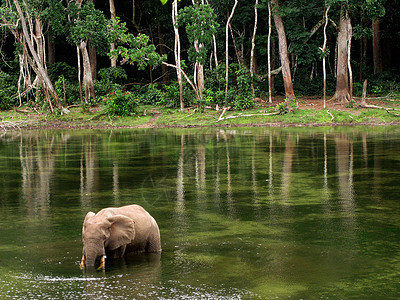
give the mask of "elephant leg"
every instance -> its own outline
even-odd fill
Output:
[[[126,245],[124,245],[114,250],[108,250],[107,253],[107,257],[112,258],[120,258],[124,256],[126,248]]]
[[[146,247],[146,252],[157,252],[161,251],[160,239],[157,237],[153,237],[148,240]]]

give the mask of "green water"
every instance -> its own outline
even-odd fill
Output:
[[[381,128],[257,129],[219,129],[8,132],[0,137],[0,299],[205,299],[213,298],[228,299],[313,298],[399,299],[400,292],[400,127]],[[84,216],[90,210],[97,212],[104,207],[140,203],[159,221],[163,251],[161,256],[144,254],[107,262],[107,270],[85,274],[78,268],[81,255],[81,228]]]

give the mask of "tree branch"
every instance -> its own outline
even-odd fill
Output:
[[[179,68],[175,65],[167,63],[163,61],[162,64],[166,65],[167,66],[172,67],[180,71],[184,76],[187,81],[192,87],[196,94],[197,99],[199,99],[199,95],[197,90],[193,83],[189,78],[185,72],[180,68]]]

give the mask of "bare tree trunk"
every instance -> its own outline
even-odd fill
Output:
[[[22,54],[18,54],[19,60],[20,72],[18,81],[17,86],[18,95],[19,101],[19,107],[23,106],[22,105],[21,88],[21,81],[23,77],[24,79],[24,58]],[[24,82],[26,82],[25,79]]]
[[[381,47],[381,40],[380,35],[381,37],[380,28],[380,20],[381,19],[377,18],[372,21],[373,38],[373,58],[374,70],[374,74],[381,73],[383,70],[382,56]]]
[[[96,48],[89,45],[88,48],[90,64],[91,74],[92,72],[92,77],[93,79],[97,79],[97,57]]]
[[[116,16],[116,12],[115,7],[114,0],[109,0],[110,11],[111,19],[111,20],[115,20]],[[111,58],[111,67],[116,67],[117,61],[117,59],[115,58]],[[115,50],[115,43],[111,43],[110,45],[110,49],[111,51]]]
[[[252,43],[250,59],[250,72],[252,77],[253,77],[255,70],[255,58],[254,60],[255,52],[255,40],[257,28],[258,16],[258,0],[255,0],[254,11],[255,15],[254,19],[254,23],[253,34],[251,43]],[[254,97],[255,94],[254,85],[252,81],[251,86],[252,92]]]
[[[324,36],[324,40],[323,47],[319,49],[322,51],[323,55],[323,98],[323,107],[326,108],[326,89],[327,85],[326,78],[326,60],[325,53],[326,49],[327,39],[326,31],[328,23],[328,14],[330,7],[329,5],[325,10],[325,15]]]
[[[194,75],[196,79],[195,80],[197,84],[198,93],[201,100],[203,97],[203,92],[205,88],[204,79],[204,67],[200,62],[196,62],[195,70],[195,74]],[[194,43],[194,47],[197,53],[199,53],[204,46],[204,45],[198,42],[198,40],[195,40]],[[192,0],[192,4],[195,5],[197,5],[196,4],[195,0]],[[202,4],[204,4],[204,0],[202,0]]]
[[[362,93],[361,106],[366,107],[367,105],[366,101],[367,91],[367,80],[365,80],[363,84],[363,89]]]
[[[271,66],[271,42],[272,22],[271,17],[272,13],[271,8],[271,4],[272,3],[268,2],[268,39],[267,46],[268,66],[268,79],[269,99],[269,103],[272,103],[272,85]]]
[[[37,51],[38,55],[40,61],[44,68],[44,55],[43,38],[42,40],[43,35],[42,28],[42,24],[40,20],[36,18],[35,21],[35,35],[34,35],[36,46]]]
[[[213,51],[215,63],[215,66],[217,69],[218,65],[218,61],[217,46],[215,34],[213,32],[213,45],[214,49]],[[206,2],[209,6],[209,1],[207,0],[206,1]]]
[[[352,28],[351,23],[349,18],[349,21],[347,25],[348,41],[347,48],[348,60],[347,58],[349,77],[349,89],[350,99],[354,98],[353,97],[353,77],[351,63],[351,48],[352,32]]]
[[[92,68],[89,56],[88,50],[88,46],[86,41],[81,41],[78,47],[82,54],[83,76],[83,81],[85,88],[85,102],[88,103],[89,97],[93,97],[95,100],[95,96],[93,82]],[[76,4],[77,4],[79,8],[81,7],[83,0],[76,0]]]
[[[197,72],[198,80],[198,91],[200,99],[203,99],[203,92],[205,88],[204,73],[204,66],[202,64],[198,63],[198,68]]]
[[[85,88],[85,102],[88,103],[89,97],[93,97],[93,99],[95,99],[95,95],[94,91],[93,80],[91,69],[91,66],[88,52],[87,47],[87,43],[82,41],[79,47],[82,54],[83,74],[83,80]]]
[[[279,48],[279,52],[281,61],[283,81],[284,81],[285,95],[286,96],[285,103],[288,110],[289,111],[293,110],[292,109],[288,101],[295,99],[295,95],[294,93],[291,75],[287,44],[285,30],[282,20],[281,16],[279,14],[279,7],[278,0],[271,0],[271,4],[273,5],[273,12],[275,24],[278,34]]]
[[[183,84],[182,80],[181,63],[181,58],[180,53],[181,49],[180,44],[180,40],[179,31],[176,25],[176,21],[178,13],[178,0],[174,0],[172,4],[172,21],[174,28],[175,37],[174,50],[175,59],[177,75],[180,93],[180,108],[182,112],[184,110],[183,95]]]
[[[82,90],[81,71],[81,66],[80,51],[79,46],[76,47],[77,51],[77,56],[78,74],[79,91],[80,97],[80,102],[82,103],[83,101]]]
[[[199,96],[201,100],[203,97],[203,92],[205,88],[204,79],[204,67],[201,63],[197,62],[196,61],[195,68],[195,72],[194,76],[198,91]],[[197,39],[194,43],[195,50],[199,53],[203,47],[203,45],[198,43]]]
[[[229,32],[228,32],[231,20],[233,16],[238,3],[238,0],[235,0],[235,2],[230,15],[228,18],[225,29],[225,36],[226,40],[225,47],[225,62],[226,72],[225,80],[226,78],[225,89],[225,93],[226,95],[228,91],[228,87],[229,67]]]
[[[338,34],[337,43],[337,48],[338,56],[337,54],[336,87],[336,91],[334,97],[337,101],[343,104],[347,104],[351,98],[349,91],[349,87],[348,83],[349,79],[348,73],[349,71],[348,66],[349,34],[349,29],[351,26],[346,6],[342,4],[341,12],[339,28],[340,30]]]
[[[213,43],[214,51],[213,49],[215,63],[215,67],[217,68],[219,64],[218,61],[217,46],[215,34],[213,34]]]

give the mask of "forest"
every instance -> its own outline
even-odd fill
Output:
[[[316,97],[322,101],[335,101],[344,106],[353,105],[355,98],[361,96],[364,82],[368,81],[368,92],[376,97],[384,96],[395,97],[400,94],[400,24],[399,0],[327,0],[323,1],[287,0],[162,0],[132,1],[70,0],[2,0],[1,11],[0,111],[21,107],[37,112],[49,111],[55,114],[65,114],[75,105],[83,108],[99,105],[109,115],[133,115],[139,105],[163,106],[183,110],[188,107],[196,107],[200,111],[209,108],[224,110],[244,110],[255,106],[259,101],[272,102],[272,97],[281,96],[282,102],[277,109],[287,113],[297,106],[299,97]]]

